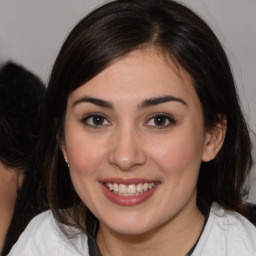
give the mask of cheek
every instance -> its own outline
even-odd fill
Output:
[[[203,149],[203,142],[202,138],[198,138],[195,133],[185,132],[179,132],[183,135],[179,135],[178,133],[174,134],[167,139],[166,138],[161,141],[157,144],[158,146],[151,147],[151,156],[154,160],[160,166],[163,171],[170,175],[176,176],[187,175],[197,175],[200,167]]]
[[[83,135],[79,136],[79,134],[76,136],[72,136],[70,140],[67,140],[66,145],[67,143],[67,148],[68,158],[70,163],[71,169],[71,171],[81,175],[86,175],[92,173],[94,173],[98,166],[99,166],[103,159],[104,153],[104,146],[102,142],[96,139],[88,137]]]
[[[97,184],[98,171],[104,159],[104,153],[103,146],[101,142],[96,143],[95,139],[93,139],[83,136],[73,136],[71,140],[67,141],[67,147],[68,155],[70,163],[70,174],[72,182],[77,193],[81,199],[86,205],[90,206],[94,205],[93,201],[97,200],[97,193],[95,193],[95,184]]]

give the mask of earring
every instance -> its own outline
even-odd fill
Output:
[[[65,161],[69,169],[69,163],[67,159],[65,159]]]

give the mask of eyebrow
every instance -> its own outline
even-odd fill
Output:
[[[160,104],[168,102],[172,102],[172,101],[181,103],[186,106],[187,106],[187,104],[183,99],[168,95],[169,96],[166,96],[151,98],[145,100],[141,103],[138,105],[138,109],[141,109],[154,106]],[[114,108],[113,104],[107,101],[100,99],[92,97],[82,97],[74,102],[72,105],[72,107],[73,107],[80,103],[86,102],[91,103],[98,106],[111,109],[115,109]]]
[[[138,107],[139,108],[144,108],[153,106],[164,103],[168,102],[172,102],[172,101],[181,103],[186,106],[187,106],[187,104],[183,99],[168,95],[167,96],[157,97],[144,100]]]
[[[114,108],[112,104],[109,102],[101,99],[90,97],[83,97],[79,99],[72,104],[72,108],[73,107],[78,104],[81,103],[86,102],[94,104],[101,107],[113,109]]]

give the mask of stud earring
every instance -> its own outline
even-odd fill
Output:
[[[69,169],[69,163],[67,159],[65,159],[66,163]]]

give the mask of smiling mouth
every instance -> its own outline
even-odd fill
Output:
[[[128,196],[126,197],[133,196],[137,196],[154,188],[157,184],[156,182],[150,182],[152,183],[147,183],[131,184],[127,185],[123,184],[111,183],[104,183],[105,187],[107,188],[114,193],[121,196]]]

